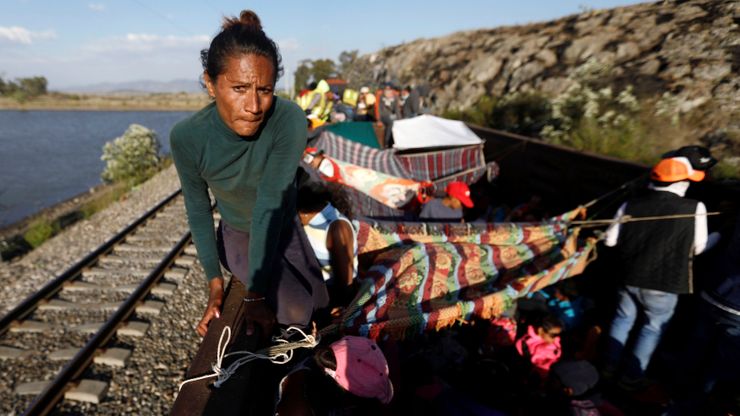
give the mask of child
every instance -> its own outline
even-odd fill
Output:
[[[317,346],[313,355],[297,366],[280,382],[280,394],[276,414],[282,416],[336,414],[336,411],[351,411],[347,414],[378,414],[382,412],[380,404],[388,404],[393,397],[393,386],[389,378],[389,368],[385,357],[376,343],[369,339],[357,336],[346,336],[328,346]]]
[[[563,329],[563,323],[559,319],[548,315],[542,319],[541,324],[537,326],[530,325],[527,329],[527,333],[518,340],[515,345],[518,354],[530,363],[534,372],[539,376],[541,381],[545,379],[552,364],[558,361],[562,353],[560,341],[560,334]]]

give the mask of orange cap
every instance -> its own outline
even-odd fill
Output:
[[[702,181],[705,177],[705,173],[702,171],[694,170],[691,165],[688,159],[684,157],[676,157],[672,158],[663,159],[654,166],[651,172],[651,179],[656,181],[669,183],[682,181],[687,179],[696,182]]]

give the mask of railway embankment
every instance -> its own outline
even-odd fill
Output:
[[[111,369],[93,366],[86,374],[86,378],[101,379],[107,383],[107,389],[98,404],[76,401],[64,401],[57,410],[72,414],[167,414],[174,401],[178,386],[201,340],[194,330],[206,302],[202,270],[197,262],[184,266],[178,262],[179,271],[185,271],[183,279],[177,281],[174,289],[157,315],[147,320],[149,324],[145,335],[129,341],[124,337],[117,337],[116,346],[129,349],[131,353],[124,367]],[[13,307],[140,217],[144,213],[180,187],[174,167],[169,167],[133,190],[123,199],[67,228],[31,252],[10,262],[0,262],[0,315],[4,315]],[[50,379],[50,373],[40,365],[31,365],[38,357],[49,357],[57,346],[50,342],[31,342],[32,333],[11,335],[4,346],[24,350],[25,359],[0,359],[0,372],[13,375],[0,381],[0,396],[9,400],[0,400],[0,414],[23,412],[33,396],[20,395],[17,388],[22,384]],[[164,217],[166,221],[173,221],[173,228],[182,227],[185,218]],[[22,343],[24,337],[28,337],[29,343]],[[53,331],[48,334],[51,338],[57,333]],[[191,247],[189,258],[193,259]]]

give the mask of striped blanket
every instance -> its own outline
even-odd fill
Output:
[[[334,159],[356,165],[396,177],[411,179],[418,182],[428,181],[434,183],[436,190],[443,190],[450,181],[463,181],[471,185],[485,174],[491,179],[497,174],[497,165],[493,162],[486,164],[483,156],[482,145],[478,145],[420,153],[399,153],[394,149],[381,150],[368,147],[341,137],[326,130],[310,145],[321,150]],[[403,211],[386,206],[362,192],[348,188],[355,214],[371,217],[390,217],[399,218],[405,215]]]
[[[372,265],[362,270],[358,295],[346,311],[342,325],[346,331],[373,337],[384,335],[400,338],[430,330],[439,330],[456,322],[476,317],[487,319],[498,316],[518,298],[582,272],[591,257],[596,241],[592,237],[582,241],[578,239],[579,228],[568,228],[567,222],[580,213],[580,208],[540,224],[511,223],[470,225],[458,224],[376,223],[358,222],[358,247]]]

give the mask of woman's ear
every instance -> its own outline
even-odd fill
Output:
[[[203,77],[208,93],[211,98],[215,98],[215,83],[206,72],[203,72]]]

